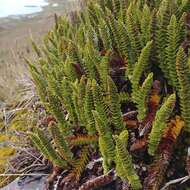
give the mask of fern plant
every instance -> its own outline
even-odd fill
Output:
[[[60,167],[69,169],[79,179],[80,174],[85,170],[85,165],[91,157],[91,151],[103,157],[103,168],[105,176],[110,169],[116,169],[117,175],[124,181],[128,181],[133,189],[143,189],[140,180],[143,176],[138,176],[134,169],[132,162],[133,155],[127,150],[132,143],[132,139],[127,137],[135,133],[135,139],[141,141],[143,136],[145,148],[148,143],[148,151],[150,155],[154,156],[162,138],[167,123],[173,112],[181,114],[186,124],[185,128],[188,132],[190,123],[189,118],[190,106],[189,97],[189,65],[187,49],[183,43],[188,36],[186,26],[187,11],[190,6],[188,0],[168,0],[150,1],[146,0],[136,1],[114,0],[92,1],[88,0],[82,11],[77,12],[76,16],[71,19],[63,17],[56,17],[56,26],[44,37],[44,45],[40,48],[33,42],[34,49],[39,57],[35,64],[29,63],[30,70],[35,83],[37,92],[45,108],[55,121],[49,125],[49,132],[38,129],[29,135],[44,156]],[[167,98],[162,105],[158,105],[160,101],[150,101],[156,97],[151,97],[154,89],[158,89],[157,95],[159,100]],[[76,157],[76,150],[72,147],[77,147],[81,154],[81,158]],[[135,123],[135,128],[125,125],[131,122]],[[130,116],[131,110],[139,113]],[[162,85],[158,88],[158,82]],[[178,105],[178,99],[180,103],[180,109]]]

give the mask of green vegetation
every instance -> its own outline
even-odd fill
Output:
[[[141,142],[140,131],[145,128],[146,133],[141,134],[146,140],[144,148],[149,150],[140,159],[143,163],[145,158],[157,160],[163,152],[167,155],[171,155],[178,136],[188,134],[190,122],[190,90],[189,81],[190,73],[188,47],[184,44],[188,38],[187,19],[187,12],[190,8],[190,0],[162,0],[158,1],[134,0],[127,1],[123,0],[110,0],[92,1],[88,0],[82,11],[78,12],[70,18],[56,16],[56,25],[44,38],[44,44],[38,47],[33,41],[34,49],[38,57],[35,63],[28,62],[31,74],[36,87],[37,93],[48,115],[55,119],[47,124],[47,129],[42,129],[38,126],[28,133],[31,139],[42,154],[56,166],[70,171],[69,175],[73,179],[79,179],[84,172],[86,166],[94,152],[103,158],[103,168],[105,176],[111,169],[116,169],[116,176],[129,183],[132,189],[142,189],[155,190],[160,189],[163,183],[159,176],[154,175],[156,171],[149,170],[147,176],[158,179],[155,188],[144,183],[144,178],[134,167],[134,155],[129,149],[131,145],[130,133],[136,133],[135,139]],[[133,130],[126,124],[128,119],[124,117],[127,111],[137,111],[137,117],[132,119],[138,121]],[[177,129],[173,130],[171,123],[176,116],[185,122],[184,129],[176,124]],[[167,171],[161,167],[172,158],[168,156],[168,160],[163,156],[157,168]],[[157,81],[161,84],[156,93],[154,85]],[[155,97],[159,97],[160,103],[156,103]],[[145,164],[152,166],[150,162]]]

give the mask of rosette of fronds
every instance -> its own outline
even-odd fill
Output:
[[[117,175],[125,181],[125,180],[128,181],[131,186],[134,190],[139,189],[143,188],[142,187],[140,180],[134,169],[131,156],[127,149],[128,141],[128,132],[129,131],[125,130],[119,135],[120,136],[116,135],[114,137],[116,144],[116,156],[115,160],[116,164],[116,169]]]

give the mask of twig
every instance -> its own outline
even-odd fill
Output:
[[[190,148],[189,146],[187,153],[186,166],[186,170],[187,170],[189,177],[190,175]]]
[[[61,184],[62,176],[69,171],[66,170],[62,172],[61,175],[58,176],[57,178],[58,178],[56,183],[53,188],[53,190],[58,190],[59,188],[60,182]]]
[[[49,176],[50,174],[36,173],[31,173],[29,174],[0,174],[0,177],[15,176]]]
[[[185,182],[190,179],[190,176],[187,176],[180,178],[173,180],[172,180],[165,184],[166,185],[162,188],[160,189],[163,190],[164,190],[171,185],[181,182],[181,184]]]
[[[13,145],[12,147],[17,150],[18,150],[22,151],[26,153],[37,160],[43,164],[42,159],[41,161],[42,155],[38,156],[40,157],[37,157],[33,154],[29,152],[26,148],[23,148],[17,147]]]
[[[8,134],[7,127],[7,119],[6,108],[3,108],[4,122],[5,130],[6,136]]]
[[[130,186],[128,182],[127,181],[123,181],[122,186],[122,190],[130,190]]]
[[[115,175],[115,171],[114,170],[110,170],[108,173],[108,174],[100,176],[96,178],[90,180],[83,184],[79,189],[80,190],[91,190],[96,188],[99,187],[110,184],[110,183],[114,181],[116,177]]]
[[[128,117],[132,115],[134,115],[138,113],[137,111],[132,111],[128,112],[124,114],[123,113],[123,117]]]
[[[91,161],[87,164],[86,168],[91,169],[93,168],[95,164],[103,161],[103,158],[102,157]]]

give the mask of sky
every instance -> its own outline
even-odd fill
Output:
[[[41,11],[42,10],[41,6],[43,6],[47,5],[47,1],[46,3],[45,0],[0,0],[0,17],[5,17],[11,15],[15,15],[28,14]],[[24,7],[27,6],[32,6],[30,5],[38,6],[36,7]]]

